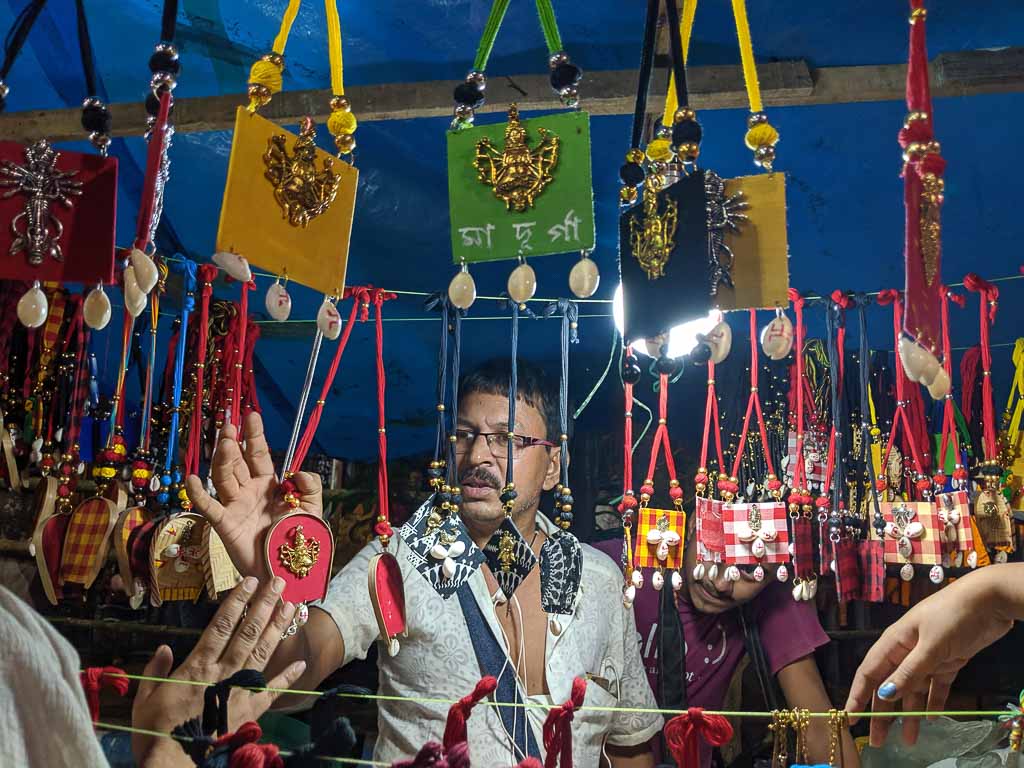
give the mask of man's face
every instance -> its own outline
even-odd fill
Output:
[[[707,575],[708,567],[705,568],[706,574],[704,579],[697,581],[693,574],[696,563],[697,544],[693,538],[694,526],[690,525],[688,531],[684,569],[691,603],[699,612],[707,614],[716,614],[725,612],[739,605],[747,603],[759,595],[775,576],[777,566],[765,566],[765,579],[760,582],[755,581],[752,575],[740,570],[740,580],[736,582],[729,581],[725,578],[726,566],[720,563],[717,576],[713,581]]]
[[[497,528],[504,516],[500,495],[504,486],[507,462],[506,443],[504,439],[498,440],[492,448],[481,435],[462,453],[457,456],[457,470],[462,493],[461,516],[471,529]],[[513,514],[536,511],[542,490],[551,490],[557,483],[559,475],[559,450],[537,445],[526,447],[515,457],[513,481],[518,494]],[[508,433],[508,398],[500,395],[477,392],[461,397],[456,428],[476,433]],[[517,435],[547,439],[545,422],[539,410],[519,399],[516,406],[516,422],[512,431]]]

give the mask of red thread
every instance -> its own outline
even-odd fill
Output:
[[[443,739],[444,750],[451,750],[457,743],[464,743],[468,741],[467,730],[467,721],[474,707],[485,698],[493,693],[497,686],[497,679],[492,676],[484,676],[476,685],[472,693],[464,697],[451,706],[448,713]]]
[[[83,670],[80,674],[80,679],[85,695],[92,721],[98,723],[100,714],[100,691],[102,686],[122,696],[126,695],[129,688],[129,681],[126,677],[123,669],[111,666],[104,667],[90,667]]]
[[[757,349],[756,309],[750,309],[750,340],[751,352],[750,375],[751,389],[739,442],[734,459],[731,476],[738,477],[740,464],[742,459],[748,434],[752,412],[756,412],[758,424],[764,450],[764,456],[769,475],[775,474],[771,459],[767,434],[758,391],[759,358]]]
[[[663,448],[666,468],[668,472],[671,486],[675,486],[677,475],[667,427],[667,409],[669,378],[668,374],[662,372],[659,376],[659,422],[653,440],[652,450],[647,473],[647,480],[653,481],[658,457]]]
[[[238,330],[236,353],[236,358],[233,374],[233,395],[230,422],[237,428],[239,439],[242,439],[241,411],[242,399],[242,374],[245,366],[246,335],[248,327],[248,293],[251,288],[255,288],[255,283],[251,280],[242,284],[239,305]]]
[[[376,376],[378,407],[378,504],[379,530],[375,530],[383,546],[387,546],[391,536],[387,463],[387,445],[385,411],[385,392],[386,382],[383,355],[382,306],[385,301],[395,298],[396,294],[388,293],[378,288],[370,288],[370,296],[375,309],[376,363]]]
[[[989,333],[990,324],[994,322],[998,306],[999,289],[993,284],[974,273],[969,273],[963,278],[966,289],[979,294],[980,332],[980,340],[982,371],[982,411],[985,458],[990,461],[996,459],[997,455],[996,435],[991,374],[991,353]],[[965,382],[965,402],[967,396]]]
[[[692,706],[685,714],[677,715],[666,724],[664,734],[669,751],[678,765],[687,768],[696,767],[700,762],[700,744],[702,740],[712,746],[723,746],[733,737],[733,728],[727,719],[719,715],[705,714],[702,708]]]
[[[158,112],[150,136],[147,153],[146,168],[138,216],[134,247],[145,251],[150,243],[150,237],[157,193],[157,183],[162,169],[163,159],[168,134],[167,130],[172,99],[170,90],[165,90],[160,94]]]
[[[709,434],[713,430],[716,447],[719,471],[724,471],[725,465],[722,447],[718,403],[715,380],[715,363],[709,359],[707,364],[708,370],[708,389],[706,402],[704,428],[700,461],[700,467],[706,470],[707,466],[707,455],[709,439]],[[707,483],[709,479],[705,478],[702,482]]]
[[[210,264],[203,264],[198,266],[198,279],[201,285],[196,360],[194,405],[192,415],[189,439],[185,460],[185,474],[198,474],[202,440],[202,410],[208,338],[209,306],[212,293],[212,283],[217,274],[217,266]]]
[[[550,709],[543,727],[543,740],[546,753],[544,768],[572,768],[572,739],[571,724],[574,718],[574,712],[583,705],[587,684],[584,678],[576,677],[573,681],[570,698],[563,705]]]
[[[896,348],[894,365],[897,400],[896,408],[884,457],[881,466],[887,466],[900,424],[904,427],[905,444],[909,445],[918,475],[927,472],[927,466],[922,462],[917,443],[908,418],[906,389],[907,381],[898,349],[903,324],[902,317],[903,301],[898,291],[888,289],[879,293],[878,303],[884,305],[893,304],[893,323]]]

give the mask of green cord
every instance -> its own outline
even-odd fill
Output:
[[[551,0],[536,0],[538,14],[547,46],[550,54],[554,54],[563,50],[559,31]]]
[[[511,0],[494,0],[492,7],[483,31],[474,62],[473,69],[478,72],[484,72],[498,33]]]

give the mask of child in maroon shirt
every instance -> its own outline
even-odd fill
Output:
[[[687,580],[676,601],[684,633],[687,705],[712,710],[721,710],[732,677],[747,651],[738,606],[750,603],[747,613],[748,621],[756,622],[770,672],[777,678],[788,707],[824,711],[832,709],[813,655],[814,650],[830,641],[821,626],[813,603],[795,602],[787,585],[778,582],[770,569],[762,583],[744,572],[739,582],[729,582],[722,577],[697,581],[693,578],[695,559],[693,547],[688,546],[682,571]],[[645,573],[646,586],[637,591],[634,608],[641,653],[652,689],[659,691],[658,638],[659,594],[651,585],[650,573]],[[829,736],[824,719],[816,719],[809,730],[810,759],[817,762],[827,762]],[[617,562],[621,560],[621,539],[594,544]],[[857,768],[859,763],[853,741],[847,736],[844,746],[845,766]],[[699,768],[708,768],[711,761],[711,748],[703,744]],[[686,541],[692,540],[692,525]]]

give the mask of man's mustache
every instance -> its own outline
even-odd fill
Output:
[[[483,467],[477,467],[469,470],[462,474],[460,478],[460,484],[464,485],[468,482],[473,481],[478,484],[487,486],[497,490],[502,489],[502,482],[500,478]]]

